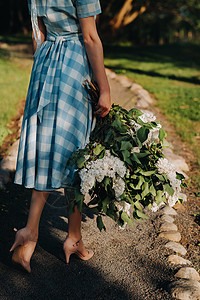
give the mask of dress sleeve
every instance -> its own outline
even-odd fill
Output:
[[[99,0],[76,0],[76,5],[78,18],[83,18],[91,16],[95,16],[101,13],[101,8]]]

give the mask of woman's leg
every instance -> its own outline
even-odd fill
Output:
[[[75,206],[74,213],[71,214],[68,219],[68,236],[69,236],[76,241],[80,240],[81,236],[81,226],[82,214],[77,208],[77,206]]]
[[[66,258],[67,263],[69,263],[69,258],[72,253],[76,253],[81,259],[86,260],[90,259],[93,255],[93,251],[89,250],[86,250],[82,240],[81,231],[81,226],[82,214],[77,208],[77,206],[74,207],[74,212],[69,216],[68,221],[68,235],[66,240],[65,240],[63,248],[65,252]],[[66,196],[66,191],[65,194]]]
[[[20,264],[25,269],[29,272],[31,272],[30,265],[30,260],[33,254],[36,244],[38,237],[39,223],[41,215],[42,212],[46,201],[48,197],[50,192],[45,192],[33,190],[31,199],[31,203],[26,227],[23,228],[17,232],[14,244],[13,245],[10,250],[11,251],[15,250],[12,259],[14,262]]]

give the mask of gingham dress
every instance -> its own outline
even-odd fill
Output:
[[[47,38],[40,48],[35,57],[26,101],[19,146],[15,178],[14,183],[21,184],[28,188],[35,188],[36,190],[49,191],[72,184],[75,169],[71,167],[66,168],[67,161],[69,160],[72,153],[77,147],[82,148],[88,142],[92,124],[92,109],[91,104],[87,99],[87,93],[82,84],[86,79],[91,80],[91,72],[84,46],[79,23],[79,18],[90,17],[98,14],[102,11],[98,0],[36,0],[37,15],[42,17],[47,30]],[[30,11],[31,13],[31,0],[28,1]]]

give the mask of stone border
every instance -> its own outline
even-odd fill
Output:
[[[177,227],[174,223],[174,217],[178,214],[172,207],[166,206],[161,209],[161,215],[160,219],[161,223],[160,230],[161,231],[158,235],[159,238],[163,238],[169,241],[165,245],[165,247],[172,250],[175,254],[168,256],[168,262],[177,265],[182,265],[182,266],[175,275],[176,279],[169,284],[168,288],[172,296],[177,299],[184,300],[190,299],[193,300],[200,300],[200,276],[196,270],[192,267],[192,262],[181,257],[187,253],[187,250],[179,243],[181,239],[181,235]]]
[[[179,270],[175,275],[175,280],[170,283],[167,287],[173,297],[177,299],[184,300],[200,300],[200,277],[197,271],[191,266],[192,262],[181,257],[187,253],[187,250],[179,243],[181,239],[181,235],[177,227],[174,223],[174,218],[177,214],[176,210],[169,206],[165,206],[165,207],[161,209],[161,217],[158,217],[161,222],[160,228],[160,232],[157,237],[169,240],[165,247],[172,250],[176,255],[169,255],[168,258],[169,263],[182,266]],[[108,77],[117,81],[124,87],[130,89],[131,92],[133,92],[134,99],[136,102],[136,107],[142,111],[147,110],[151,112],[151,106],[154,105],[154,100],[151,96],[149,92],[144,89],[141,85],[135,83],[128,78],[124,75],[119,75],[108,69],[106,71]],[[175,167],[176,171],[180,172],[187,178],[189,177],[184,173],[190,170],[184,158],[173,153],[172,144],[170,147],[165,149],[164,153],[166,157]],[[185,194],[181,194],[182,199],[187,202],[187,197]],[[180,206],[182,204],[177,204]]]

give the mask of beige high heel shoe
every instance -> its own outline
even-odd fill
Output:
[[[14,251],[13,255],[12,256],[12,262],[15,264],[19,265],[25,270],[29,273],[31,272],[30,261],[31,260],[26,258],[29,257],[31,257],[34,251],[36,244],[37,240],[31,239],[30,240],[31,232],[28,228],[24,228],[16,232],[15,241],[10,250],[10,252]]]
[[[87,250],[86,248],[87,254],[85,255],[83,255],[81,250],[84,250],[80,248],[83,248],[84,246],[83,247],[82,237],[76,242],[70,237],[68,236],[65,241],[63,247],[63,249],[65,253],[66,259],[66,263],[69,264],[69,259],[71,255],[72,254],[76,254],[80,259],[85,260],[89,260],[94,254],[95,253],[91,250]]]

